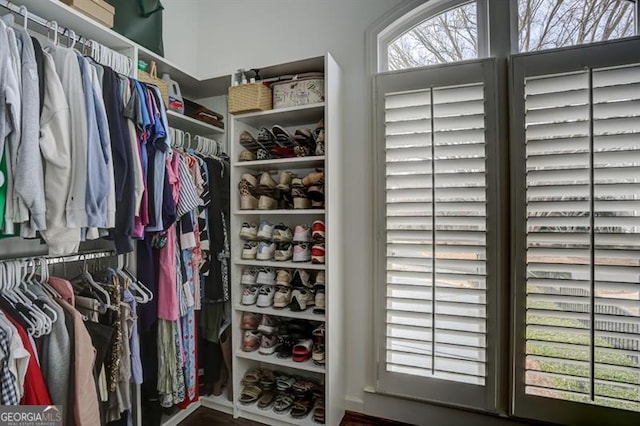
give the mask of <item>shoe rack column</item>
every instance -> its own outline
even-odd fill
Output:
[[[230,116],[231,174],[231,233],[232,265],[233,347],[234,415],[268,424],[316,425],[323,420],[326,425],[339,424],[344,412],[345,382],[344,295],[342,242],[343,228],[342,199],[345,195],[341,189],[342,156],[341,86],[342,72],[331,56],[327,56],[261,69],[261,75],[268,75],[271,68],[280,75],[323,70],[325,77],[325,102],[253,113]],[[259,408],[257,403],[242,404],[243,376],[254,367],[275,373],[276,377],[293,377],[293,387],[287,391],[302,407],[310,403],[310,411],[300,418],[294,410],[275,411],[273,404]],[[243,132],[247,132],[257,140],[261,129],[265,128],[282,135],[288,133],[293,136],[298,129],[314,131],[324,121],[324,152],[312,150],[300,156],[297,148],[295,153],[282,151],[268,159],[258,159],[247,153],[240,141]],[[324,247],[320,243],[321,232],[314,233],[315,239],[307,244],[292,243],[292,259],[286,244],[280,244],[274,256],[270,254],[272,238],[260,238],[266,241],[253,258],[254,245],[250,242],[243,256],[246,241],[239,236],[244,223],[259,227],[262,221],[279,230],[290,228],[293,236],[298,226],[312,226],[316,221],[316,230],[321,231],[318,222],[324,223]],[[261,273],[262,282],[268,282],[282,270],[289,271],[293,287],[298,286],[310,306],[292,303],[284,307],[275,307],[267,301],[270,289],[265,289],[262,304],[254,303],[251,297],[243,297],[243,291],[249,286],[242,284],[243,271],[247,278]],[[268,320],[248,341],[272,329],[266,336],[272,341],[272,334],[278,337],[280,346],[271,354],[268,345],[260,350],[242,350],[256,347],[249,344],[243,346],[244,332],[242,318],[245,313],[256,314],[256,319],[267,314]],[[316,337],[314,348],[319,350],[320,334],[324,334],[324,363],[318,362],[319,356],[304,360],[280,356],[288,344]],[[296,176],[288,189],[271,193],[268,187],[281,182],[281,176],[288,171]],[[261,196],[261,188],[276,201],[265,198],[260,202],[245,200],[241,204],[241,193]],[[316,292],[324,288],[325,312],[314,306]],[[308,380],[314,387],[306,393],[297,394],[292,390]],[[273,389],[277,394],[284,392],[267,384],[258,386],[263,394]],[[324,410],[313,410],[324,400]],[[300,199],[306,193],[313,202]],[[259,143],[253,147],[256,152],[263,144]],[[291,190],[297,199],[294,208]],[[324,194],[323,206],[319,201],[323,190]],[[313,70],[304,68],[314,63]],[[307,257],[305,249],[313,251]],[[259,188],[261,181],[267,187]],[[307,261],[311,254],[314,261]]]

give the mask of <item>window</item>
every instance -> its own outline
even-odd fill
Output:
[[[388,45],[388,69],[395,70],[412,68],[435,64],[460,61],[478,57],[477,15],[476,2],[474,1],[444,11],[427,19],[399,36]]]
[[[631,62],[640,43],[636,41],[572,49],[568,51],[514,57],[514,98],[525,101],[515,106],[512,147],[522,162],[514,162],[514,170],[525,170],[514,192],[518,213],[514,219],[518,235],[524,235],[514,253],[516,260],[516,355],[516,382],[524,383],[517,391],[515,406],[517,414],[549,421],[570,422],[610,418],[613,408],[618,424],[625,424],[624,418],[639,420],[640,408],[640,136],[640,64]],[[552,398],[558,411],[544,411]]]
[[[488,271],[497,260],[488,246],[495,241],[488,234],[487,212],[495,210],[488,193],[488,185],[495,174],[491,172],[495,160],[488,157],[494,143],[495,92],[491,81],[495,71],[493,59],[415,72],[410,80],[404,75],[382,75],[377,78],[379,115],[385,142],[378,154],[386,196],[379,199],[379,209],[385,230],[384,263],[380,272],[386,279],[381,289],[384,335],[380,337],[379,355],[380,385],[393,393],[405,393],[407,389],[403,383],[417,377],[415,392],[432,400],[447,396],[467,405],[486,408],[487,387],[493,386],[488,353],[488,316],[495,303],[488,307]],[[423,378],[433,381],[433,389],[418,385]]]
[[[381,73],[375,76],[377,210],[375,222],[378,227],[377,264],[377,391],[453,405],[492,410],[517,417],[564,424],[640,424],[640,59],[640,38],[635,38],[638,3],[626,0],[592,0],[444,1],[430,0],[410,14],[390,22],[377,39]],[[499,386],[508,375],[512,386]],[[438,46],[438,57],[427,45]],[[501,87],[508,87],[508,95],[501,95]],[[504,343],[510,333],[512,348]]]
[[[518,0],[518,17],[519,51],[523,52],[536,51],[628,37],[635,34],[635,6],[633,1],[625,0]]]

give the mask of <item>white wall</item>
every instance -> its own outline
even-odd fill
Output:
[[[197,0],[161,0],[164,7],[163,16],[163,37],[165,58],[178,65],[185,71],[193,75],[199,75],[198,62],[200,27],[199,11],[205,1]]]

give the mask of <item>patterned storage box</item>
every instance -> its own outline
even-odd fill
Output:
[[[308,73],[295,76],[293,79],[274,83],[271,86],[273,93],[273,109],[281,108],[319,103],[324,102],[325,98],[324,77],[324,73]]]

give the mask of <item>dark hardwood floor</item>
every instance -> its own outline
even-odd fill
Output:
[[[234,419],[233,416],[209,409],[200,407],[184,421],[179,424],[179,426],[261,426],[263,424],[243,419]]]
[[[243,419],[234,419],[233,416],[209,409],[201,407],[199,408],[185,420],[178,425],[181,426],[260,426],[263,424]],[[341,426],[411,426],[402,423],[376,418],[353,412],[347,412],[341,423]]]

